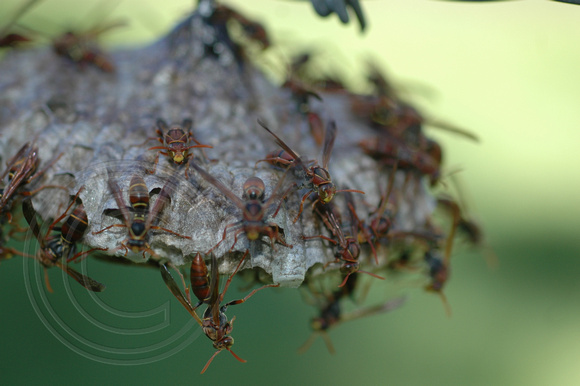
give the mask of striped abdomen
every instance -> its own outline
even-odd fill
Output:
[[[149,192],[144,180],[141,176],[136,175],[132,177],[129,189],[129,195],[130,203],[134,211],[135,216],[133,220],[140,220],[145,221],[145,218],[147,215],[149,207]]]
[[[211,290],[207,267],[203,258],[199,252],[194,258],[192,262],[190,273],[191,285],[191,289],[197,298],[202,302],[209,300]]]
[[[79,204],[75,209],[69,216],[66,220],[62,225],[61,230],[61,240],[62,242],[70,245],[75,243],[80,240],[83,236],[88,226],[88,218],[83,205]]]

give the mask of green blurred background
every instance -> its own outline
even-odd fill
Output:
[[[70,299],[91,305],[90,295],[74,282],[69,297],[56,269],[49,271],[56,293],[45,295],[49,305],[80,340],[76,340],[48,315],[35,281],[24,280],[38,270],[36,266],[14,259],[1,263],[0,376],[2,383],[168,383],[290,384],[303,383],[363,384],[576,385],[580,383],[580,240],[579,158],[580,132],[580,55],[578,51],[580,6],[538,0],[475,4],[420,0],[364,1],[369,24],[368,32],[360,34],[356,25],[342,26],[335,18],[319,19],[307,2],[257,0],[228,2],[264,23],[280,46],[292,53],[303,47],[319,50],[332,62],[337,59],[352,85],[360,82],[361,64],[369,55],[377,59],[411,99],[432,116],[455,123],[481,136],[479,145],[434,129],[428,133],[444,144],[447,170],[462,169],[461,178],[469,193],[470,211],[480,220],[500,263],[496,269],[489,269],[480,253],[459,247],[453,257],[453,275],[445,291],[454,313],[448,319],[438,298],[419,289],[409,291],[410,299],[401,310],[339,326],[330,333],[338,354],[330,356],[320,339],[302,356],[295,351],[309,335],[308,321],[316,309],[302,302],[297,290],[264,291],[247,303],[230,311],[236,315],[234,351],[249,362],[241,365],[227,353],[220,354],[203,377],[198,373],[213,351],[208,340],[194,328],[182,332],[190,319],[168,292],[155,270],[120,267],[90,261],[89,274],[109,286],[99,297],[109,310],[90,319],[77,312]],[[111,44],[142,45],[165,32],[192,7],[192,2],[174,0],[161,3],[128,0],[101,2],[106,18],[131,17],[131,27],[111,32],[104,41]],[[44,0],[22,19],[22,23],[54,34],[66,27],[91,25],[95,2]],[[19,1],[2,1],[1,17],[6,18]],[[159,307],[169,313],[171,325],[163,326],[164,314],[143,315]],[[197,340],[172,357],[162,355],[193,339]],[[170,335],[178,338],[164,349],[154,345]],[[98,346],[124,348],[104,355]],[[144,329],[142,335],[121,335],[122,330],[135,333],[136,326]],[[98,323],[117,328],[116,332],[106,331]],[[64,345],[57,335],[68,336]],[[103,358],[120,365],[102,363]]]

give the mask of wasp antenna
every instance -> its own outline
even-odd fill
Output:
[[[373,277],[381,280],[385,280],[385,278],[381,276],[377,275],[367,271],[359,270],[357,271],[361,273],[367,274]]]
[[[317,332],[312,332],[311,334],[304,344],[300,347],[297,349],[298,354],[304,354],[311,346],[315,340],[318,334]]]
[[[336,190],[335,194],[336,193],[343,192],[351,192],[356,193],[365,194],[365,192],[360,190],[348,189],[344,189],[342,190]]]
[[[444,293],[443,292],[439,292],[439,295],[443,303],[445,310],[446,314],[449,318],[452,316],[452,312],[451,307]]]
[[[333,345],[331,340],[327,332],[323,330],[322,332],[321,330],[321,335],[330,354],[334,355],[336,352]]]
[[[243,363],[246,363],[247,361],[241,358],[236,354],[229,348],[226,349],[239,361]]]
[[[207,369],[212,361],[220,352],[221,351],[216,351],[208,361],[200,373],[201,374],[203,374]]]

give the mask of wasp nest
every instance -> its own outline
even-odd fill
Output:
[[[33,206],[45,222],[60,216],[78,191],[90,224],[81,242],[88,247],[106,249],[108,253],[140,263],[148,259],[165,260],[178,267],[189,263],[197,252],[205,253],[221,241],[226,226],[243,220],[243,211],[185,162],[180,167],[164,154],[154,163],[159,151],[156,130],[157,119],[180,125],[184,119],[192,119],[192,136],[200,143],[214,148],[190,148],[190,160],[222,183],[243,200],[243,185],[249,177],[257,176],[265,182],[265,199],[307,179],[305,172],[315,159],[320,166],[324,160],[321,142],[311,135],[307,114],[299,107],[300,89],[275,86],[246,60],[240,46],[223,35],[223,28],[195,12],[166,36],[148,47],[115,52],[110,57],[115,69],[93,65],[80,59],[67,61],[47,49],[12,50],[1,60],[0,97],[0,144],[3,162],[7,161],[27,142],[34,142],[39,150],[40,168],[62,155],[34,184],[63,186],[67,189],[45,189],[32,197]],[[336,189],[361,189],[365,194],[351,193],[359,219],[364,219],[376,208],[390,183],[394,185],[388,205],[394,231],[421,233],[435,206],[435,199],[427,192],[425,175],[412,168],[399,167],[395,173],[393,165],[375,160],[364,153],[359,143],[376,135],[376,130],[353,112],[352,94],[328,90],[305,92],[302,102],[326,125],[330,122],[336,123],[336,140],[327,166]],[[233,273],[242,253],[249,249],[250,255],[243,268],[258,268],[270,275],[273,282],[288,287],[299,287],[312,267],[335,262],[333,243],[321,239],[305,241],[304,236],[332,235],[313,209],[312,199],[307,199],[298,221],[294,222],[304,190],[290,189],[286,198],[278,197],[263,213],[266,221],[277,225],[280,238],[293,247],[271,242],[267,235],[251,241],[234,227],[226,233],[226,239],[213,251],[218,257],[220,273]],[[143,177],[150,199],[150,211],[163,191],[170,199],[151,221],[147,239],[149,247],[144,253],[127,250],[128,228],[119,226],[100,231],[114,224],[125,224],[111,186],[116,185],[126,206],[130,205],[129,188],[135,175]],[[273,150],[281,150],[272,136],[257,123],[259,118],[301,157],[306,169],[296,167],[284,176],[284,169],[265,162],[255,164]],[[338,192],[333,200],[345,226],[352,214],[346,200],[347,193]],[[370,247],[364,245],[359,260],[370,267],[375,265]],[[377,261],[381,264],[387,264],[386,248],[379,248]],[[324,269],[335,272],[341,264],[330,264]],[[277,193],[272,191],[283,176],[284,180]],[[280,211],[273,216],[279,203]]]

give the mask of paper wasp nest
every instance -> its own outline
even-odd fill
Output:
[[[248,63],[241,63],[225,46],[222,52],[208,54],[208,42],[216,39],[214,30],[196,13],[179,25],[167,36],[151,46],[113,53],[116,73],[106,73],[90,67],[81,68],[58,57],[47,49],[11,51],[1,60],[0,97],[0,144],[3,164],[27,141],[34,141],[40,150],[41,167],[62,152],[62,157],[45,174],[41,183],[66,186],[69,190],[47,189],[33,196],[33,205],[45,221],[59,217],[79,188],[84,187],[80,195],[89,219],[89,227],[82,242],[89,247],[106,248],[122,258],[126,250],[117,247],[127,238],[127,227],[114,227],[94,235],[106,226],[123,223],[109,213],[118,207],[107,183],[111,178],[119,184],[125,203],[129,204],[128,189],[132,175],[139,174],[145,179],[153,205],[160,190],[169,180],[172,201],[152,224],[192,238],[186,239],[158,229],[150,229],[148,241],[157,258],[145,253],[147,258],[169,259],[176,267],[190,262],[196,252],[206,252],[221,240],[225,225],[241,221],[242,211],[190,167],[186,180],[184,167],[177,167],[161,154],[155,174],[150,174],[157,151],[147,149],[160,143],[147,138],[156,137],[155,122],[159,117],[170,123],[180,123],[185,117],[193,120],[192,135],[201,143],[213,146],[202,155],[201,149],[193,149],[192,160],[228,186],[238,197],[242,197],[242,186],[248,177],[257,176],[265,181],[267,199],[283,172],[265,162],[254,165],[268,153],[279,148],[256,120],[261,119],[305,160],[320,159],[322,150],[313,140],[290,92],[271,83]],[[234,241],[234,231],[228,232],[226,240],[215,251],[220,263],[220,273],[232,273],[243,251],[250,248],[251,256],[243,268],[260,268],[271,276],[274,283],[294,287],[302,283],[308,270],[316,264],[334,261],[332,244],[319,240],[304,241],[301,237],[328,234],[320,220],[313,215],[309,199],[298,222],[293,223],[303,191],[291,193],[275,218],[271,217],[277,205],[271,206],[266,213],[269,220],[277,224],[291,248],[277,244],[272,251],[268,237],[251,243],[241,232],[232,254],[228,252]],[[311,99],[312,108],[317,110],[324,122],[334,118],[337,125],[336,142],[328,168],[337,187],[363,190],[366,194],[353,194],[360,216],[376,207],[388,184],[389,173],[361,151],[358,142],[373,135],[372,128],[351,116],[347,94],[321,93],[322,101]],[[425,224],[434,207],[434,199],[426,192],[425,181],[415,176],[407,178],[405,171],[397,171],[393,196],[396,205],[394,225],[400,230],[417,230]],[[343,193],[338,193],[333,201],[344,214],[347,210]],[[143,254],[128,253],[127,258],[139,263],[144,262]],[[370,262],[370,249],[362,248],[361,261]],[[289,172],[284,187],[296,179]],[[340,264],[330,264],[326,270],[336,270]],[[384,248],[380,260],[385,262]]]

